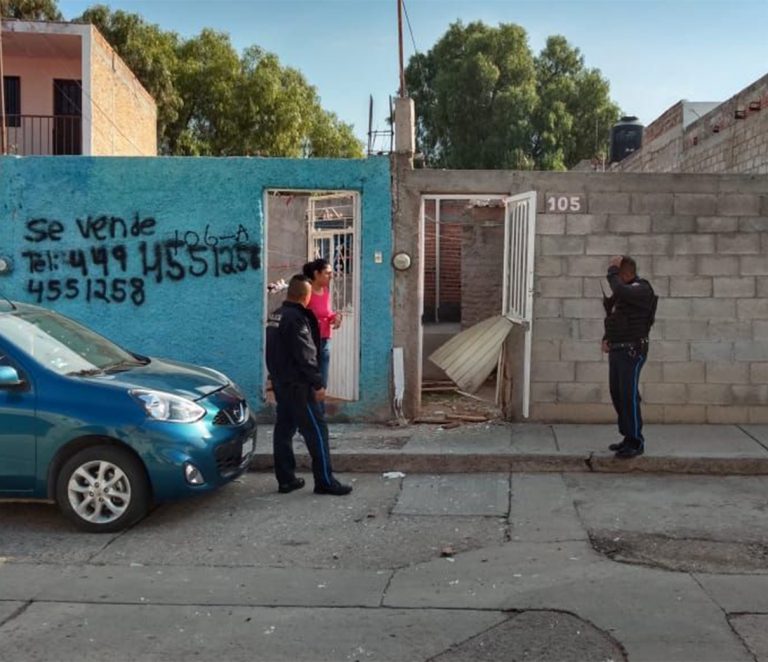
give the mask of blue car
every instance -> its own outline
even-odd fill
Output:
[[[89,532],[112,532],[133,524],[146,515],[152,503],[208,492],[238,477],[247,469],[255,447],[257,425],[239,388],[216,370],[131,353],[69,318],[40,307],[8,301],[0,305],[0,499],[52,499],[75,525]]]

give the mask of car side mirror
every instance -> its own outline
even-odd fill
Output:
[[[10,366],[0,366],[0,388],[20,386],[24,383],[20,378],[16,369]]]

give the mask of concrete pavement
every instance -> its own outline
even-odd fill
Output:
[[[341,424],[331,426],[331,444],[334,466],[341,472],[370,472],[401,471],[406,473],[523,472],[638,472],[655,473],[761,475],[768,474],[768,425],[649,425],[645,427],[646,451],[643,456],[629,460],[617,460],[606,447],[619,439],[614,425],[480,423],[464,425],[454,429],[443,429],[438,426],[419,425],[400,427],[377,425]],[[271,467],[271,425],[261,425],[253,468],[266,469]],[[301,468],[308,468],[308,457],[297,436],[296,445]]]

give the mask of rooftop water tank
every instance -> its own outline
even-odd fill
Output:
[[[624,116],[611,128],[611,162],[618,162],[622,160],[627,156],[641,147],[644,127],[635,116]]]

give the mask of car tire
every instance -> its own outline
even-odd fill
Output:
[[[137,522],[147,514],[151,501],[149,483],[142,463],[130,452],[117,446],[101,445],[86,448],[78,452],[65,463],[58,474],[56,484],[56,500],[63,514],[82,530],[89,532],[104,533],[119,531]]]

